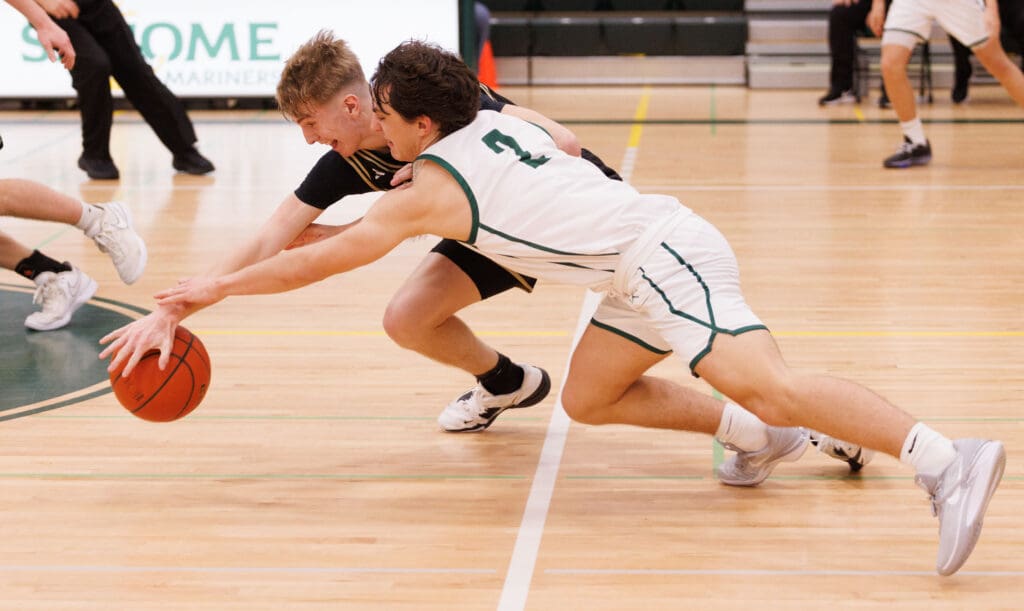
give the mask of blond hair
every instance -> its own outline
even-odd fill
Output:
[[[321,106],[344,89],[356,85],[360,86],[357,92],[361,97],[368,93],[368,84],[358,59],[344,40],[334,38],[333,31],[323,29],[305,43],[287,60],[277,87],[276,100],[284,116],[297,120],[310,113],[313,108]]]

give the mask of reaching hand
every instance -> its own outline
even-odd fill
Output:
[[[180,319],[170,314],[167,309],[159,309],[146,316],[116,330],[99,340],[101,344],[110,344],[98,356],[102,359],[114,355],[108,367],[108,372],[116,371],[122,363],[126,363],[120,375],[127,377],[145,354],[153,350],[159,350],[158,368],[164,369],[168,362],[172,349],[175,329]]]
[[[408,182],[413,178],[413,172],[412,163],[405,165],[394,174],[392,179],[390,182],[391,186],[395,187]]]
[[[223,299],[225,295],[220,291],[215,278],[200,276],[183,280],[175,287],[159,292],[155,296],[158,305],[163,306],[181,305],[188,308],[203,307],[214,304]]]

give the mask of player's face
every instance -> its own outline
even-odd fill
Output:
[[[377,107],[375,105],[373,115],[373,125],[374,129],[382,132],[392,155],[396,160],[410,162],[414,160],[421,151],[421,142],[419,124],[416,120],[407,121],[387,104]]]
[[[353,107],[354,96],[343,91],[323,105],[312,106],[307,114],[297,121],[308,144],[322,143],[328,146],[344,157],[350,156],[363,147],[363,138],[365,127],[361,130],[358,107]]]

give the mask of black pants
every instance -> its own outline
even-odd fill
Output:
[[[109,80],[112,75],[122,88],[127,98],[150,126],[164,145],[175,155],[184,154],[197,141],[194,129],[182,103],[155,75],[145,60],[122,13],[110,0],[77,0],[80,10],[78,19],[60,19],[56,21],[67,33],[78,55],[71,73],[73,86],[77,93],[82,125],[83,152],[86,157],[110,158],[109,144],[113,118],[113,103]]]
[[[853,89],[854,71],[857,44],[856,39],[858,32],[866,28],[866,19],[873,3],[869,0],[862,0],[849,6],[833,5],[830,11],[828,32],[831,61],[830,81],[832,90],[847,91]]]

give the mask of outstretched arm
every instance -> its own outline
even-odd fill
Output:
[[[114,371],[124,365],[123,375],[129,375],[144,354],[155,348],[160,350],[159,367],[165,367],[169,359],[173,330],[180,318],[175,319],[175,312],[193,313],[232,295],[264,294],[288,291],[361,266],[380,258],[406,238],[424,233],[448,232],[451,221],[439,223],[437,227],[430,226],[435,219],[450,219],[453,215],[444,210],[435,215],[432,208],[446,191],[429,180],[421,182],[417,179],[417,185],[424,184],[422,189],[411,188],[389,192],[380,198],[357,225],[350,230],[306,247],[282,252],[237,270],[210,274],[190,279],[156,295],[159,308],[149,315],[115,331],[101,339],[101,343],[110,344],[100,353],[99,358],[113,357],[107,370]],[[463,204],[467,220],[469,216],[468,205]],[[468,235],[468,230],[454,235]]]

